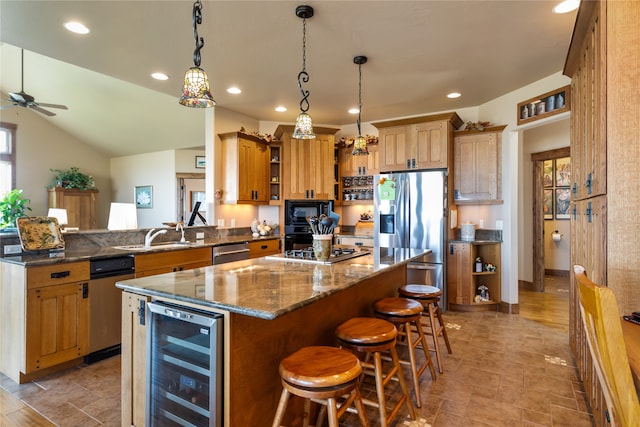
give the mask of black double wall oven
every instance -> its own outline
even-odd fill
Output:
[[[310,227],[307,221],[308,217],[316,216],[318,217],[323,214],[328,216],[333,209],[333,201],[329,200],[285,200],[285,207],[284,218],[285,222],[284,233],[285,251],[296,249],[304,249],[312,246],[312,235]]]

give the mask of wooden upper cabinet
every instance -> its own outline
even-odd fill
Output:
[[[81,230],[97,229],[97,213],[96,211],[98,190],[90,190],[68,189],[60,187],[48,188],[48,202],[49,208],[58,208],[67,210],[68,223],[66,227],[77,227]]]
[[[380,163],[379,146],[376,144],[369,144],[367,148],[370,154],[366,155],[352,155],[353,147],[340,148],[339,152],[339,168],[341,177],[374,175],[379,173],[380,169]]]
[[[599,13],[599,2],[593,2],[591,15],[586,20],[586,36],[580,44],[572,42],[564,73],[572,77],[571,89],[572,93],[571,135],[572,179],[571,187],[573,198],[577,200],[599,195],[606,194],[607,158],[607,135],[606,122],[607,118],[606,99],[606,91],[607,61],[603,60],[606,51],[606,39],[603,26],[604,15]]]
[[[481,131],[456,131],[454,141],[454,181],[453,196],[455,204],[495,204],[502,203],[501,194],[501,138],[502,132],[506,126],[494,126]]]
[[[372,124],[379,129],[380,171],[385,172],[399,171],[417,169],[438,169],[451,167],[451,143],[453,130],[461,126],[463,122],[455,112],[449,113],[383,122]]]
[[[339,129],[315,127],[316,138],[309,140],[292,139],[294,126],[280,125],[276,130],[274,136],[282,142],[282,161],[284,166],[282,170],[282,190],[284,199],[307,199],[334,200],[336,179],[334,172],[336,162],[334,149],[335,145],[335,134]]]
[[[219,134],[222,144],[222,166],[225,185],[223,197],[226,203],[268,204],[270,199],[269,186],[270,150],[266,142],[254,136],[237,132]]]

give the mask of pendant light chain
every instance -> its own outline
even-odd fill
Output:
[[[362,68],[362,63],[358,63],[359,75],[359,86],[358,90],[359,94],[358,93],[359,98],[358,113],[358,119],[357,124],[358,136],[361,136],[361,121],[362,99],[362,73],[361,66]]]
[[[302,70],[298,75],[298,85],[302,98],[299,105],[301,112],[305,113],[309,110],[310,104],[308,99],[310,94],[310,90],[304,90],[301,83],[308,83],[310,78],[306,70],[306,18],[303,18],[303,41],[302,45],[303,49],[302,62]]]
[[[201,0],[197,0],[193,6],[193,15],[192,19],[194,32],[195,48],[193,60],[196,67],[200,67],[201,61],[201,56],[200,51],[204,45],[204,37],[198,37],[197,25],[202,24],[202,5]]]

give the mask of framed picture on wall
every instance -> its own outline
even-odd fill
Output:
[[[135,195],[134,193],[136,208],[153,208],[153,190],[151,185],[147,186],[136,186],[135,189]]]
[[[195,168],[199,168],[202,169],[206,168],[206,157],[204,156],[195,156]]]
[[[543,187],[552,187],[553,185],[553,179],[554,175],[553,166],[553,160],[545,160],[543,163]]]
[[[559,158],[555,160],[556,164],[556,169],[555,177],[556,183],[554,184],[558,187],[569,186],[571,185],[571,164],[570,157],[565,157],[563,158]]]
[[[554,198],[553,189],[544,189],[543,192],[543,218],[546,220],[552,220],[554,216],[553,204]]]
[[[556,219],[570,219],[570,188],[556,188],[555,207],[556,205]]]

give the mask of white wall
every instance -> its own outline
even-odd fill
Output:
[[[48,199],[47,186],[51,184],[55,173],[49,169],[59,169],[66,170],[75,165],[81,172],[93,177],[98,191],[98,228],[106,228],[111,191],[109,160],[105,154],[96,150],[55,126],[55,117],[48,120],[36,112],[18,107],[0,110],[0,121],[17,125],[16,138],[16,188],[23,189],[25,197],[30,199],[31,215],[46,215],[48,210]]]

